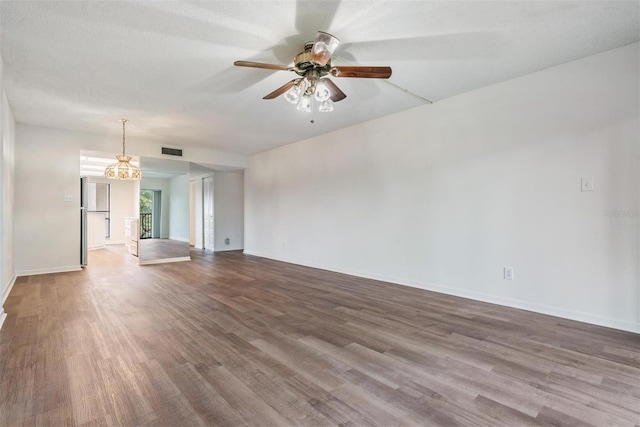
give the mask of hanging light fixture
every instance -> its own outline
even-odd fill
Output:
[[[142,177],[142,172],[138,167],[130,163],[131,157],[125,154],[125,125],[128,120],[124,119],[120,119],[123,129],[123,142],[122,140],[123,150],[122,155],[116,156],[118,162],[110,165],[106,168],[104,174],[106,178],[121,180],[140,180]]]
[[[317,74],[311,74],[300,79],[285,93],[284,97],[289,102],[297,105],[297,110],[304,112],[312,112],[312,98],[319,102],[318,112],[330,112],[334,110],[333,103],[330,98],[331,92],[324,79],[318,78]]]
[[[307,88],[307,83],[306,79],[299,79],[296,84],[287,91],[284,96],[287,101],[293,104],[298,104],[299,100],[303,95]]]
[[[323,78],[316,83],[316,88],[314,96],[316,100],[320,102],[319,112],[330,112],[334,110],[333,104],[330,98],[331,93]]]
[[[311,97],[310,95],[305,93],[300,99],[299,103],[297,104],[297,108],[299,111],[306,112],[311,112]]]
[[[318,31],[311,51],[310,60],[314,63],[321,67],[325,66],[338,46],[340,42],[338,38],[328,33],[322,31]]]

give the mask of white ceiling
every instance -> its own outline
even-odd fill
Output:
[[[346,1],[282,1],[155,2],[151,1],[2,1],[0,6],[5,89],[17,122],[120,136],[119,117],[129,118],[128,139],[146,138],[176,147],[198,146],[251,154],[424,104],[399,88],[435,101],[640,40],[639,1]],[[263,96],[295,77],[294,73],[235,67],[231,64],[240,59],[289,65],[304,42],[313,39],[317,30],[328,31],[341,39],[333,64],[390,65],[394,71],[389,83],[370,79],[333,78],[348,97],[335,105],[335,112],[311,115],[299,112],[282,98],[262,100]]]

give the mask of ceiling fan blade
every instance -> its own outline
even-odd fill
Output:
[[[287,66],[281,65],[263,63],[248,61],[235,61],[234,64],[235,66],[239,66],[257,68],[277,70],[288,71],[293,70],[293,68]]]
[[[322,79],[322,81],[324,81],[326,86],[327,86],[331,94],[330,97],[331,101],[336,102],[340,101],[346,98],[346,94],[343,93],[334,82],[327,78]]]
[[[273,99],[278,97],[286,92],[297,83],[300,79],[293,79],[287,83],[272,92],[267,95],[262,98],[264,99]]]
[[[334,36],[328,33],[322,31],[318,31],[315,39],[311,53],[310,60],[314,63],[322,67],[324,67],[331,57],[331,56],[338,46],[340,42],[340,40]]]
[[[363,66],[338,66],[331,69],[331,74],[337,77],[373,78],[388,79],[392,73],[391,67]]]

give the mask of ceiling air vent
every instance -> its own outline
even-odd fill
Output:
[[[182,157],[182,149],[178,149],[172,148],[162,147],[162,154]]]

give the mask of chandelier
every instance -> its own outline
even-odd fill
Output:
[[[123,129],[123,138],[122,142],[123,150],[122,155],[115,156],[119,162],[107,166],[104,174],[106,178],[121,180],[140,180],[142,177],[142,172],[138,167],[130,163],[131,157],[125,154],[125,125],[128,120],[124,119],[120,119]]]

